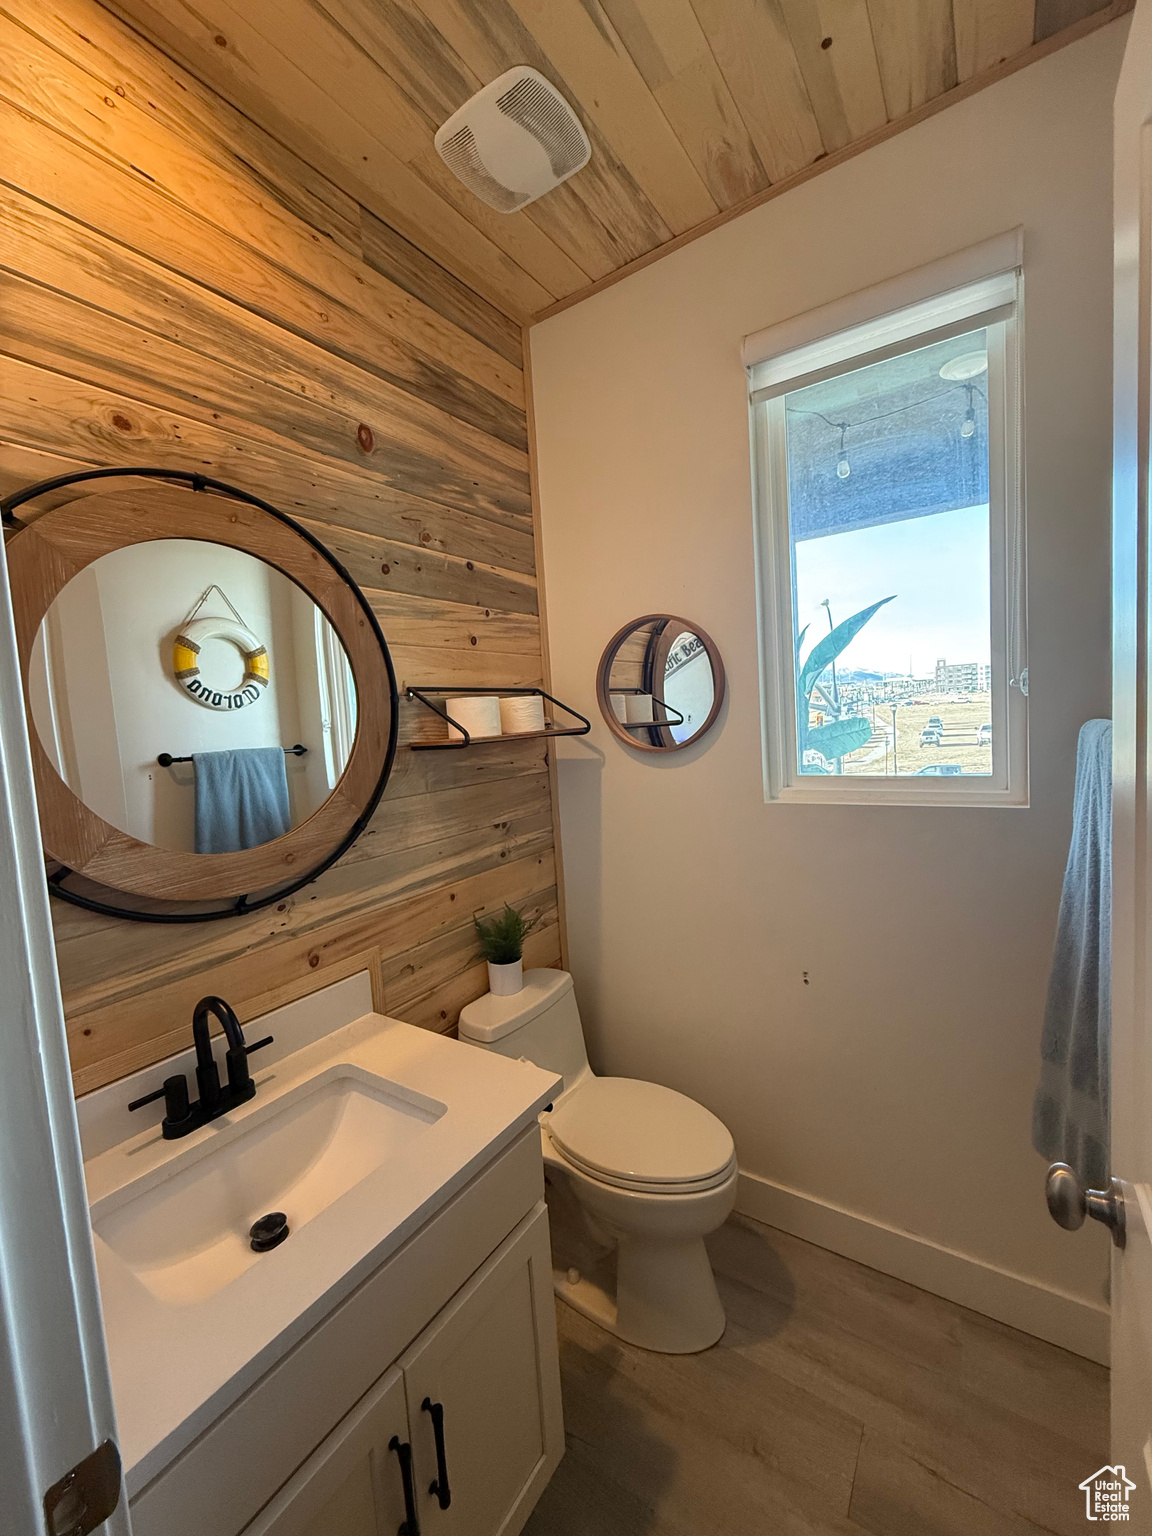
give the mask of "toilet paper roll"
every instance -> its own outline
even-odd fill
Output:
[[[627,723],[650,723],[654,721],[653,706],[653,695],[641,694],[625,694]]]
[[[542,698],[538,695],[517,695],[499,698],[499,709],[502,731],[506,734],[513,734],[545,730],[545,723]]]
[[[466,729],[472,739],[501,735],[500,700],[495,696],[464,696],[445,700],[446,713]],[[450,740],[462,740],[462,733],[450,724],[447,732]]]
[[[618,693],[614,693],[610,695],[610,700],[613,713],[619,722],[623,723],[627,721],[627,699],[625,695]]]

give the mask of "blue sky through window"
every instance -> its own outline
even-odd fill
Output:
[[[882,598],[895,594],[894,600],[879,611],[837,660],[838,669],[857,668],[883,673],[909,673],[917,678],[930,676],[939,658],[954,663],[990,661],[989,510],[986,504],[799,541],[794,545],[797,633],[809,624],[804,651],[829,629],[824,600],[829,599],[835,624]]]

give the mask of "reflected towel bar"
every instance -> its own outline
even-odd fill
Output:
[[[168,767],[176,763],[193,762],[192,755],[177,756],[167,753],[160,753],[156,760],[161,767]],[[291,747],[283,749],[286,755],[302,756],[307,754],[308,748],[298,742]]]

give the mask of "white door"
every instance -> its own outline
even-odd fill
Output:
[[[0,1099],[0,1530],[78,1536],[96,1528],[110,1536],[129,1536],[129,1517],[121,1492],[113,1406],[40,843],[6,564],[0,548]]]
[[[512,1536],[519,1531],[559,1461],[563,1444],[550,1247],[546,1211],[542,1208],[506,1242],[425,1331],[401,1360],[420,1495],[420,1536]]]
[[[1131,1496],[1129,1528],[1152,1534],[1152,954],[1152,780],[1149,775],[1152,636],[1149,626],[1149,435],[1152,413],[1152,0],[1138,0],[1122,69],[1115,110],[1114,609],[1114,712],[1112,1170],[1121,1181],[1126,1229],[1126,1246],[1113,1248],[1112,1375],[1112,1456],[1136,1485]]]
[[[395,1536],[396,1531],[408,1532],[407,1509],[415,1515],[416,1495],[402,1374],[393,1367],[329,1435],[261,1514],[246,1529],[243,1536]]]

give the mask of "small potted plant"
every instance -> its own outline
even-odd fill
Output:
[[[513,996],[522,989],[522,959],[524,939],[539,919],[526,920],[521,913],[506,903],[503,910],[486,920],[474,919],[479,939],[481,952],[488,965],[489,984],[491,993],[498,996]]]

